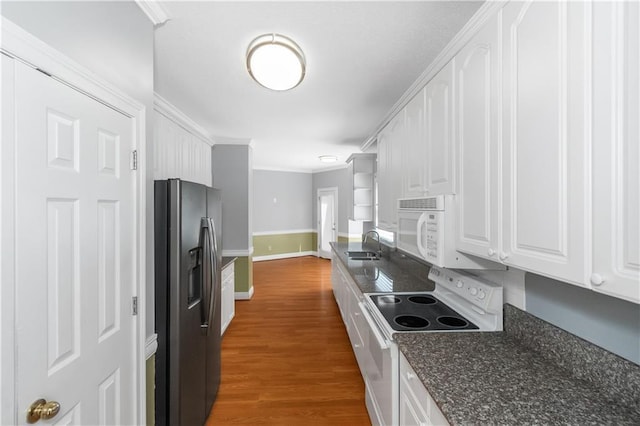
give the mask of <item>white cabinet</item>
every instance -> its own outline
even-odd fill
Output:
[[[588,195],[588,158],[590,142],[590,48],[590,2],[509,2],[503,9],[503,160],[502,164],[503,182],[503,249],[499,254],[500,259],[506,264],[584,286],[587,241],[586,236],[589,212]]]
[[[454,192],[454,168],[455,164],[454,147],[454,90],[453,60],[445,66],[404,108],[404,136],[401,144],[394,145],[394,153],[398,151],[401,158],[401,167],[399,171],[402,177],[402,185],[401,196],[405,198],[423,197],[429,195],[450,194]]]
[[[499,170],[500,166],[500,130],[499,87],[501,83],[500,76],[500,13],[489,20],[455,58],[455,74],[457,91],[456,114],[456,144],[458,156],[457,229],[457,249],[468,253],[497,260],[500,247],[500,191],[502,187]]]
[[[426,120],[425,124],[427,152],[426,159],[426,187],[429,195],[454,194],[454,145],[453,136],[454,110],[453,85],[454,81],[453,74],[453,59],[425,86],[424,93],[426,105]]]
[[[640,303],[640,152],[640,5],[636,2],[598,2],[593,5],[594,33],[594,85],[593,184],[593,265],[588,278],[594,290],[638,303]]]
[[[392,232],[396,231],[397,227],[397,200],[400,196],[402,182],[401,178],[402,174],[401,153],[405,131],[405,110],[403,110],[391,120],[391,122],[382,130],[378,136],[377,147],[377,156],[378,208],[377,226],[382,229]]]
[[[186,130],[184,125],[179,124],[162,114],[156,111],[154,122],[154,171],[153,175],[154,179],[180,178],[186,180],[211,186],[212,182],[212,168],[211,164],[212,152],[209,142],[193,133]]]
[[[235,262],[230,262],[222,271],[221,308],[221,333],[223,335],[235,314]]]
[[[376,154],[352,154],[347,161],[351,185],[349,193],[349,218],[354,221],[372,221],[374,212],[374,185],[376,158]]]
[[[335,298],[337,303],[355,355],[361,372],[363,371],[366,360],[369,356],[368,341],[369,337],[368,328],[366,321],[362,316],[359,304],[363,297],[360,291],[338,259],[336,258],[334,253],[332,256],[332,286]],[[370,268],[374,270],[375,266]]]
[[[426,104],[425,91],[423,88],[409,103],[405,108],[405,145],[401,148],[402,168],[402,198],[413,198],[422,197],[427,195],[427,150],[426,129],[425,125],[426,119]]]
[[[449,425],[449,423],[427,391],[415,372],[410,365],[402,353],[399,358],[400,385],[399,386],[400,399],[399,412],[400,417],[399,424],[405,426]]]

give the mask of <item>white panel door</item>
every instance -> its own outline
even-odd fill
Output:
[[[458,250],[496,260],[500,245],[500,172],[500,116],[499,100],[500,70],[500,47],[499,30],[501,13],[498,14],[488,21],[455,58],[455,73],[457,93],[456,114],[456,130],[457,152],[459,164],[457,203],[458,207]]]
[[[454,100],[453,95],[453,59],[425,86],[426,110],[427,174],[426,183],[429,195],[448,194],[454,193],[454,155],[453,124],[454,120],[453,113]]]
[[[540,2],[511,2],[503,8],[503,77],[503,118],[504,228],[502,260],[507,264],[584,286],[587,249],[588,187],[588,170],[587,156],[591,141],[589,129],[591,97],[590,88],[590,2]]]
[[[594,3],[594,134],[593,219],[594,223],[593,246],[593,266],[590,280],[593,290],[640,303],[640,108],[640,4],[635,2]]]
[[[402,192],[401,196],[405,198],[416,197],[421,197],[427,195],[427,151],[426,128],[426,109],[425,90],[423,89],[406,105],[406,131],[405,146],[402,150],[402,172],[403,179]]]
[[[318,255],[323,258],[331,259],[331,249],[330,242],[337,242],[336,217],[336,210],[337,190],[333,189],[328,190],[318,190],[318,219],[319,223],[318,236]]]
[[[24,423],[26,410],[37,399],[55,400],[61,404],[60,413],[51,421],[61,424],[133,424],[136,418],[134,322],[131,309],[134,285],[136,236],[134,200],[135,183],[129,160],[133,142],[133,127],[131,119],[47,76],[16,61],[15,83],[16,163],[15,249],[16,263],[16,398],[19,423]],[[4,77],[3,86],[13,84]]]

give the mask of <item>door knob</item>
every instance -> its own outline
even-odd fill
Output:
[[[31,424],[35,423],[41,419],[47,420],[52,418],[56,416],[60,410],[60,405],[58,402],[54,401],[47,402],[45,399],[38,399],[30,406],[27,412],[27,423]]]

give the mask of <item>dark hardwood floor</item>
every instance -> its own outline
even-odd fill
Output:
[[[304,257],[254,263],[254,280],[255,294],[250,301],[236,301],[236,314],[222,340],[222,377],[218,396],[206,425],[258,424],[269,425],[370,425],[364,401],[364,385],[331,289],[331,261],[312,257]]]

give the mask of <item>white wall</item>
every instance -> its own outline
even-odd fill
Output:
[[[146,128],[147,142],[147,153],[143,160],[149,166],[147,180],[147,255],[146,271],[147,277],[147,302],[146,327],[148,336],[154,333],[153,289],[154,285],[153,260],[153,179],[150,167],[153,163],[152,123],[153,115],[153,24],[134,2],[9,2],[1,1],[0,11],[2,15],[51,46],[113,84],[146,106],[147,118]]]
[[[315,229],[312,211],[313,203],[312,174],[291,172],[259,170],[254,170],[254,224],[253,233]]]

